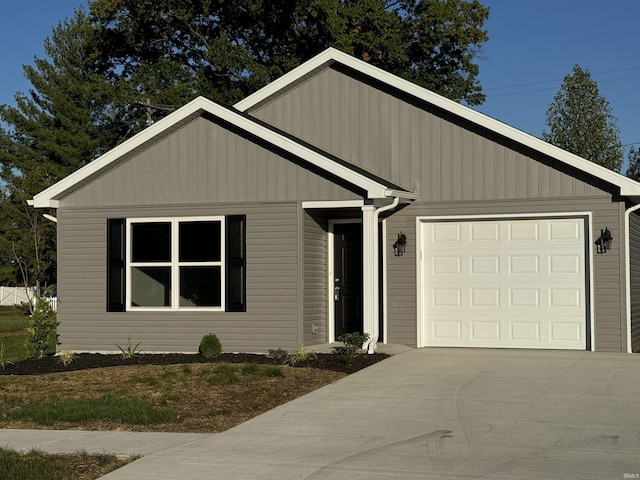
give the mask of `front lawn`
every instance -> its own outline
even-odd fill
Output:
[[[21,453],[4,448],[0,448],[0,477],[4,480],[40,480],[44,479],[51,480],[94,480],[130,462],[132,459],[120,459],[115,456],[103,454],[92,455],[82,452],[73,454],[55,455],[34,451],[26,453]]]
[[[7,364],[18,362],[27,358],[26,350],[24,344],[27,337],[26,328],[28,327],[29,317],[23,313],[22,309],[15,307],[0,307],[0,371]],[[55,341],[52,339],[45,353],[50,354],[55,353]]]
[[[342,378],[349,373],[386,358],[384,354],[344,356],[321,353],[296,366],[290,366],[262,355],[243,355],[225,354],[208,361],[199,355],[138,355],[124,361],[119,355],[97,355],[81,354],[65,367],[59,357],[48,357],[8,365],[0,377],[0,428],[33,428],[189,432],[221,432],[282,404]],[[190,362],[168,365],[126,365],[132,362],[165,362],[171,360]],[[80,368],[85,369],[35,376],[29,373]],[[104,368],[91,368],[96,363]]]

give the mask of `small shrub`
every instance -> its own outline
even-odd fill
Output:
[[[49,302],[43,298],[39,298],[36,303],[33,314],[29,320],[28,327],[26,328],[27,338],[24,343],[28,358],[42,358],[50,340],[55,338],[56,344],[58,339],[56,333],[56,329],[59,324],[56,317],[56,313],[52,308]]]
[[[283,362],[288,356],[288,352],[281,348],[277,348],[279,349],[269,349],[268,351],[267,358],[275,360],[279,362]]]
[[[141,345],[142,341],[141,341],[134,345],[132,344],[132,340],[130,334],[127,338],[127,343],[125,347],[122,347],[116,343],[116,347],[121,351],[121,355],[122,359],[130,359],[141,353],[141,350],[139,350],[139,346]]]
[[[217,336],[211,333],[210,333],[203,336],[199,346],[199,353],[208,359],[214,358],[220,355],[222,351],[221,343]]]
[[[301,345],[295,353],[289,355],[283,362],[283,364],[288,365],[294,366],[303,362],[315,359],[316,358],[316,354],[304,348],[304,345]]]
[[[369,334],[363,334],[359,332],[355,332],[351,333],[347,333],[343,334],[338,337],[338,341],[343,342],[344,344],[345,353],[348,355],[354,355],[357,351],[361,349],[364,343],[369,340],[370,337]]]
[[[76,356],[77,355],[73,352],[67,351],[62,351],[59,356],[60,360],[63,365],[63,366],[67,367],[75,360]]]

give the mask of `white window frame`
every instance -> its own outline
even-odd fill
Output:
[[[126,311],[178,311],[182,312],[195,311],[199,312],[206,311],[225,311],[226,283],[225,260],[226,241],[225,216],[200,216],[196,217],[164,217],[126,218]],[[205,222],[207,221],[218,221],[220,225],[220,261],[194,262],[179,262],[179,223],[196,222]],[[180,306],[180,266],[220,266],[220,284],[221,306]],[[131,273],[133,267],[171,267],[171,300],[169,306],[133,306],[131,301],[132,295],[132,288]],[[131,229],[132,225],[143,223],[171,223],[171,262],[132,262],[131,259],[133,238]]]

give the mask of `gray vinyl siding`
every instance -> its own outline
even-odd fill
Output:
[[[633,352],[640,352],[640,215],[636,212],[630,214],[629,223],[630,274],[631,306],[631,347]]]
[[[626,334],[623,203],[612,199],[618,191],[600,180],[442,110],[354,74],[343,66],[326,68],[297,85],[251,109],[248,113],[312,144],[420,195],[420,200],[389,217],[387,227],[388,342],[417,345],[415,216],[542,213],[549,212],[592,212],[593,229],[591,242],[597,238],[601,228],[608,227],[615,238],[613,252],[592,256],[595,331],[593,336],[596,351],[624,351]],[[392,246],[400,230],[409,237],[408,252],[404,257],[393,257]]]
[[[310,200],[345,200],[361,198],[350,185],[337,178],[327,178],[307,168],[294,159],[284,158],[280,152],[268,148],[251,138],[229,130],[207,118],[198,117],[159,141],[151,144],[131,157],[121,162],[106,174],[96,179],[63,199],[62,206],[83,207],[114,205],[125,206],[171,204],[204,204],[238,202],[272,202]]]
[[[588,197],[608,195],[592,180],[586,180],[584,174],[507,140],[491,132],[458,119],[450,114],[408,98],[402,98],[398,92],[389,92],[333,68],[327,68],[303,83],[264,104],[250,110],[250,114],[285,131],[407,189],[420,194],[421,201],[469,201],[510,199]]]
[[[304,215],[304,303],[303,329],[304,335],[304,345],[314,345],[328,342],[327,320],[328,316],[328,288],[327,284],[328,266],[328,251],[327,220],[325,215],[307,211]]]
[[[327,223],[329,218],[360,218],[360,210],[334,209],[321,212],[303,211],[301,201],[362,199],[360,191],[246,135],[227,128],[207,117],[198,117],[116,163],[113,169],[60,200],[58,231],[60,350],[114,351],[130,337],[146,351],[196,351],[201,336],[211,331],[219,336],[225,351],[265,352],[272,347],[294,350],[302,343],[311,345],[327,341],[328,298],[327,283]],[[417,345],[416,217],[578,212],[592,213],[591,249],[602,228],[608,227],[614,236],[614,249],[606,255],[591,255],[595,350],[623,352],[626,341],[623,206],[611,187],[594,178],[450,114],[330,67],[248,113],[370,172],[420,195],[420,200],[388,216],[386,233],[387,343]],[[106,312],[106,218],[129,217],[221,215],[244,213],[247,217],[247,312],[238,313],[210,312]],[[632,243],[632,311],[634,328],[632,342],[640,348],[640,238]],[[407,254],[394,258],[392,245],[401,230],[408,236]],[[640,237],[640,220],[634,216],[631,237]]]
[[[495,215],[510,214],[514,215],[556,213],[577,213],[592,212],[592,228],[589,249],[600,233],[600,229],[607,226],[616,240],[621,238],[621,204],[597,197],[577,199],[528,200],[505,202],[458,202],[418,203],[411,205],[387,218],[387,260],[388,342],[415,346],[417,342],[417,325],[418,319],[417,306],[416,217]],[[595,346],[596,351],[624,351],[624,332],[621,320],[624,316],[622,295],[624,280],[623,253],[618,241],[612,251],[604,255],[593,254],[594,290]],[[393,257],[392,245],[400,231],[404,232],[408,239],[406,255],[399,257]]]
[[[125,345],[129,334],[134,343],[141,341],[140,348],[144,351],[166,351],[195,352],[203,335],[209,332],[215,333],[220,339],[225,352],[264,352],[272,348],[296,349],[298,345],[298,300],[300,280],[298,275],[297,254],[300,244],[297,232],[297,204],[292,202],[266,205],[252,204],[232,205],[228,204],[188,206],[170,205],[154,207],[110,208],[63,208],[58,211],[59,257],[58,288],[59,292],[60,350],[81,351],[117,351],[116,344]],[[130,217],[222,215],[246,214],[247,298],[247,311],[234,313],[218,312],[106,312],[106,219]]]

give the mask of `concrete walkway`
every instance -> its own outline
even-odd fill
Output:
[[[173,447],[161,448],[106,476],[105,480],[274,479],[284,480],[365,479],[597,479],[640,478],[640,355],[570,352],[463,349],[422,349],[405,352],[253,419],[224,433],[185,441]]]

